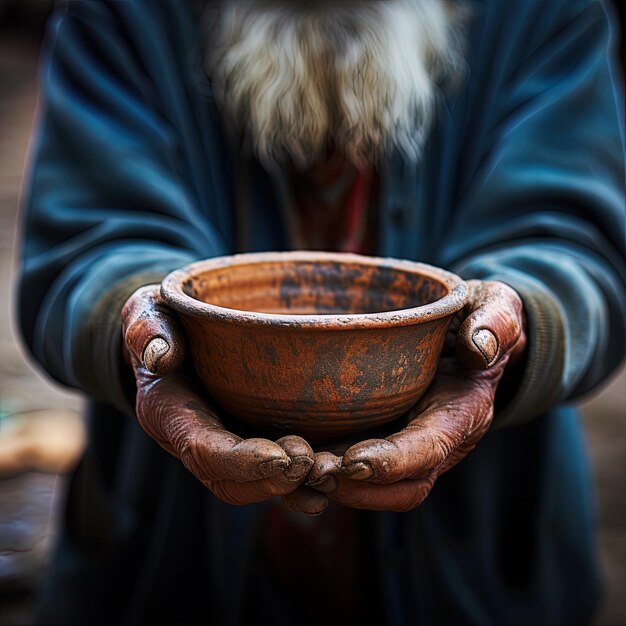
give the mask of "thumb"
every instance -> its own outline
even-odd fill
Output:
[[[466,366],[475,369],[486,369],[492,366],[511,351],[518,342],[523,332],[524,321],[522,301],[517,292],[504,283],[496,281],[480,281],[476,280],[467,282],[469,290],[469,299],[465,309],[467,316],[458,330],[456,342],[459,359]]]
[[[134,368],[144,366],[151,373],[161,375],[172,373],[179,368],[184,358],[185,349],[182,333],[172,311],[161,298],[159,285],[149,285],[136,290],[126,302],[122,311],[122,332],[125,346],[129,354]]]

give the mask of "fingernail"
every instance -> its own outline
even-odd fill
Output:
[[[306,514],[310,517],[317,517],[321,515],[325,512],[328,507],[328,501],[326,498],[326,501],[321,509],[322,510],[310,511],[306,511]]]
[[[258,468],[260,475],[264,477],[271,477],[284,470],[289,466],[289,461],[285,459],[274,459],[260,463],[259,462]]]
[[[475,345],[482,354],[487,364],[490,365],[496,357],[498,350],[498,342],[494,334],[490,331],[486,329],[480,329],[474,333],[472,339]]]
[[[310,458],[305,456],[293,457],[289,466],[284,470],[284,476],[291,481],[296,481],[301,479],[306,475],[313,465],[314,461]]]
[[[358,462],[344,468],[344,474],[351,479],[364,481],[370,478],[374,475],[374,470],[370,465],[363,462]]]
[[[316,481],[308,484],[309,486],[323,493],[331,493],[337,489],[337,481],[335,477],[331,475],[327,475]]]
[[[157,373],[159,361],[169,352],[170,348],[169,344],[162,337],[156,337],[150,341],[144,350],[142,357],[142,359],[147,369],[152,373]]]

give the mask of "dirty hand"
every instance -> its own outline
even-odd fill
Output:
[[[124,352],[136,379],[136,415],[143,429],[167,451],[178,459],[217,497],[230,504],[240,505],[267,500],[275,496],[289,494],[303,482],[313,464],[313,450],[302,438],[288,435],[275,442],[259,438],[243,439],[225,429],[216,410],[205,397],[195,376],[183,367],[184,345],[182,334],[174,315],[161,298],[158,284],[138,289],[126,302],[122,312],[122,325]],[[320,512],[319,507],[325,508],[325,498],[319,494],[319,499],[309,498],[300,510],[313,514]]]
[[[526,347],[522,301],[514,290],[501,282],[468,281],[469,301],[465,308],[454,320],[434,380],[426,393],[408,417],[408,422],[403,430],[386,438],[365,440],[349,447],[342,455],[325,451],[316,454],[316,462],[309,475],[308,485],[287,496],[287,501],[302,504],[314,488],[341,504],[358,509],[408,511],[420,505],[428,495],[438,477],[458,463],[474,448],[490,427],[493,415],[496,389],[506,367],[517,360]]]

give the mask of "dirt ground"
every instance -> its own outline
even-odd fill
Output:
[[[28,148],[31,124],[36,103],[36,63],[38,38],[27,32],[3,28],[0,19],[0,441],[13,416],[29,414],[38,417],[73,420],[79,415],[81,401],[77,396],[50,383],[29,361],[18,342],[13,313],[14,268],[17,252],[15,244],[16,210],[24,160]],[[624,497],[624,480],[626,476],[626,371],[622,370],[608,385],[582,403],[591,459],[594,467],[598,507],[598,523],[602,557],[607,574],[608,594],[597,624],[601,626],[620,626],[626,623],[626,517]],[[30,605],[29,584],[39,576],[45,566],[58,512],[56,497],[64,479],[63,474],[35,472],[20,476],[0,474],[0,625],[11,626],[29,623]],[[21,549],[26,555],[21,561],[10,564],[7,555]],[[15,519],[28,521],[16,530]]]

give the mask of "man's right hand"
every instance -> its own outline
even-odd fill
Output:
[[[143,429],[167,451],[178,459],[216,496],[229,504],[240,505],[263,501],[276,496],[284,496],[288,506],[310,514],[319,514],[327,507],[328,499],[306,487],[307,497],[289,497],[303,482],[313,464],[314,452],[305,440],[296,436],[286,436],[274,442],[260,438],[243,439],[225,429],[215,407],[210,403],[193,373],[183,368],[184,344],[182,333],[173,313],[161,299],[158,284],[138,289],[126,302],[122,312],[122,327],[125,355],[134,373],[137,388],[136,401],[136,415]]]

